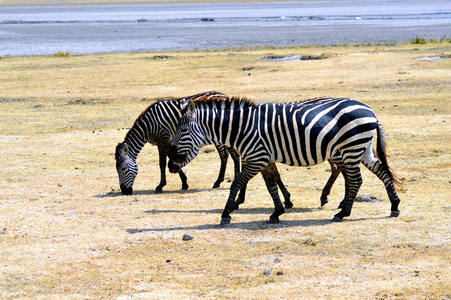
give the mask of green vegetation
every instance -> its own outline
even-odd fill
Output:
[[[69,57],[71,55],[70,52],[71,51],[62,52],[64,51],[58,51],[55,55],[54,53],[54,57]]]
[[[445,36],[446,37],[443,37],[439,40],[437,40],[432,38],[428,40],[417,36],[417,37],[410,42],[412,44],[426,44],[430,43],[434,44],[451,43],[451,39]]]

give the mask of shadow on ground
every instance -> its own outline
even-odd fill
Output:
[[[220,226],[219,224],[208,224],[192,226],[182,226],[166,228],[153,228],[131,229],[126,229],[127,233],[132,234],[147,232],[160,232],[199,230],[212,230],[235,229],[243,229],[252,231],[256,230],[272,228],[281,228],[304,227],[312,227],[329,225],[332,226],[335,224],[331,219],[317,219],[295,220],[290,220],[282,221],[278,224],[267,224],[266,221],[261,221],[241,222],[233,223],[233,217],[232,220],[232,224],[224,226]],[[362,218],[356,219],[344,220],[344,222],[354,222],[385,219],[389,217],[378,217],[376,218]]]
[[[145,211],[145,213],[153,214],[166,213],[204,213],[208,214],[213,213],[218,214],[222,213],[223,209],[209,209],[211,210],[205,209],[191,210],[163,209],[161,210],[157,209]],[[242,208],[233,211],[233,214],[267,214],[268,216],[273,213],[274,209],[272,208]],[[298,213],[304,213],[317,211],[322,208],[293,208],[285,210],[285,214]]]
[[[214,189],[210,188],[205,188],[207,189],[195,189],[181,190],[167,191],[157,192],[154,190],[134,190],[132,195],[123,195],[122,192],[108,192],[104,194],[99,194],[94,196],[94,197],[99,198],[107,198],[118,197],[127,196],[148,195],[156,195],[163,194],[167,195],[176,194],[190,194],[203,192],[212,190]],[[225,189],[227,188],[217,188],[213,190],[221,190]]]

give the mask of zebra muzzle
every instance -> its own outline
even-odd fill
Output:
[[[171,173],[178,173],[181,169],[181,165],[175,162],[171,159],[170,159],[168,163],[168,168]]]
[[[133,193],[133,189],[132,187],[128,187],[124,185],[126,184],[121,184],[120,187],[123,194],[124,195],[132,195]]]
[[[184,163],[187,159],[187,155],[179,154],[178,151],[177,146],[173,145],[171,145],[168,152],[168,157],[177,163]]]

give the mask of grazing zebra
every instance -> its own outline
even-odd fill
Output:
[[[133,126],[127,133],[123,142],[118,144],[115,151],[116,167],[119,178],[119,182],[121,190],[124,195],[131,195],[133,191],[132,187],[135,179],[138,173],[138,167],[136,161],[138,155],[146,143],[157,145],[159,153],[160,177],[160,184],[155,188],[157,193],[162,192],[162,188],[166,185],[166,176],[165,172],[167,151],[171,140],[175,131],[178,121],[181,117],[182,104],[190,100],[201,103],[206,100],[218,100],[227,98],[227,96],[218,92],[211,91],[182,98],[156,102],[148,107],[136,120]],[[224,180],[228,157],[230,154],[234,162],[236,176],[240,171],[240,157],[232,148],[221,145],[215,145],[220,157],[221,163],[220,171],[218,177],[212,188],[218,188]],[[188,163],[198,154],[199,148],[192,150],[189,160],[182,164],[175,163],[170,159],[168,163],[168,168],[171,173],[178,173],[182,182],[182,189],[188,189],[187,178],[181,168]],[[275,173],[277,183],[280,188],[285,200],[285,206],[290,209],[293,205],[290,200],[290,194],[281,180],[277,169],[274,164],[273,169]],[[242,203],[244,203],[246,187],[243,187],[240,193],[239,198],[235,205],[235,210]]]
[[[360,161],[384,183],[391,203],[391,217],[399,216],[398,206],[400,201],[393,184],[401,184],[389,167],[386,159],[385,139],[381,125],[371,108],[361,102],[345,98],[318,98],[295,103],[279,103],[256,105],[244,105],[248,100],[237,98],[206,101],[202,107],[196,107],[198,103],[188,101],[185,112],[178,125],[168,156],[181,164],[186,161],[187,154],[193,150],[206,144],[223,144],[234,149],[240,154],[242,161],[242,170],[232,183],[228,200],[222,215],[221,225],[229,224],[231,219],[230,214],[233,210],[237,193],[252,177],[261,172],[276,209],[267,223],[278,223],[280,215],[285,212],[277,192],[274,173],[270,167],[276,162],[283,163],[294,166],[309,166],[328,161],[343,173],[345,181],[345,198],[340,204],[341,211],[334,216],[333,221],[342,221],[344,217],[350,216],[354,200],[362,183],[360,168]],[[377,143],[377,159],[372,150],[373,138],[376,132],[378,136]]]
[[[120,186],[121,190],[124,195],[131,195],[133,191],[132,187],[135,179],[138,173],[138,167],[136,161],[138,155],[146,143],[157,145],[159,154],[160,178],[160,183],[156,188],[156,192],[161,192],[166,183],[166,177],[165,172],[167,152],[178,122],[182,115],[181,111],[183,102],[188,101],[217,100],[226,99],[226,95],[212,91],[183,98],[161,101],[152,104],[145,110],[141,114],[136,120],[133,126],[127,133],[123,142],[118,144],[115,151],[116,167],[118,173]],[[218,187],[224,179],[225,172],[229,151],[235,163],[235,174],[240,173],[240,159],[238,154],[230,147],[227,152],[226,146],[220,145],[217,148],[221,161],[221,169],[217,179],[213,187]],[[176,164],[170,161],[168,165],[171,172],[179,174],[182,182],[182,189],[188,189],[187,178],[181,169],[182,165]],[[199,149],[193,152],[193,157],[196,155]]]

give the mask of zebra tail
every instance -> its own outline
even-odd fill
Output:
[[[397,176],[393,170],[389,165],[387,159],[386,145],[385,136],[385,132],[382,125],[378,120],[377,122],[377,129],[376,127],[378,139],[377,137],[376,156],[378,157],[382,164],[386,169],[392,182],[400,188],[403,189],[404,185],[402,184],[401,179]]]

